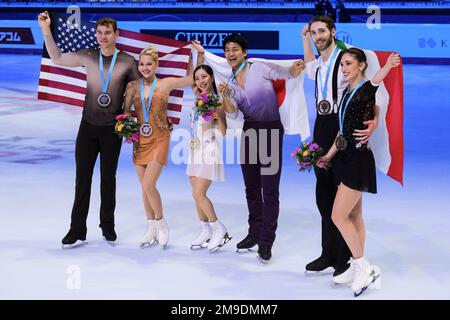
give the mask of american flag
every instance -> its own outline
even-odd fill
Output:
[[[158,78],[173,77],[184,77],[186,73],[190,54],[189,43],[176,41],[171,39],[119,29],[120,34],[116,43],[117,48],[131,55],[137,60],[142,49],[151,46],[159,51],[159,67],[156,74]],[[86,91],[86,72],[84,67],[71,68],[57,65],[52,62],[44,45],[42,56],[39,80],[38,99],[51,101],[83,107]],[[72,52],[87,48],[98,48],[95,33],[95,23],[82,21],[80,26],[68,24],[66,20],[68,16],[54,14],[51,16],[52,22],[52,31],[55,41],[61,52]],[[184,90],[174,90],[170,93],[168,107],[168,115],[174,124],[179,124]]]

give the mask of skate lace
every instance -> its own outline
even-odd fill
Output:
[[[364,271],[364,270],[363,266],[357,263],[354,263],[353,268],[353,270],[355,278],[359,278],[363,275]]]

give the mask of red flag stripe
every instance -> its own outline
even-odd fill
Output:
[[[81,87],[69,84],[51,80],[44,79],[40,78],[42,79],[39,79],[39,85],[58,89],[70,91],[82,94],[86,94],[87,90],[86,88]]]
[[[58,67],[50,66],[42,64],[41,67],[41,71],[44,72],[52,73],[56,74],[70,77],[75,78],[86,81],[86,75],[79,72]]]
[[[401,64],[399,67],[392,69],[383,81],[388,92],[389,96],[389,103],[386,118],[386,127],[388,132],[389,142],[389,150],[391,157],[391,162],[387,174],[389,176],[403,185],[404,148],[403,125],[403,90],[399,90],[399,88],[403,88],[403,69]],[[391,52],[376,52],[377,56],[381,66],[385,64]]]
[[[140,54],[143,48],[141,48],[121,43],[117,43],[116,45],[119,50],[125,51],[129,53]],[[170,54],[183,55],[188,56],[190,52],[191,51],[187,48],[180,48],[173,51],[165,53],[160,51],[158,51],[158,56],[160,59],[165,57],[166,55]]]
[[[172,111],[181,112],[182,108],[182,105],[178,104],[168,103],[167,109]]]
[[[183,98],[181,97],[183,97],[183,93],[185,93],[181,90],[173,90],[170,92],[170,96],[175,97]]]
[[[171,119],[172,123],[178,125],[180,122],[180,118],[176,117],[178,118],[172,117],[167,117]]]
[[[145,41],[151,43],[168,46],[179,47],[180,45],[180,41],[175,40],[158,36],[147,34],[143,34],[126,30],[120,29],[119,28],[120,37],[123,37],[133,39],[139,41]],[[187,45],[190,43],[188,42],[182,42],[181,46]]]
[[[61,103],[73,105],[81,107],[85,106],[84,105],[84,101],[67,97],[62,96],[43,92],[38,92],[38,99],[47,100]]]

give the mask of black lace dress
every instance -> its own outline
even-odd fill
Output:
[[[360,144],[353,136],[354,129],[364,129],[367,127],[362,122],[374,119],[375,96],[378,86],[374,86],[369,79],[355,93],[350,101],[345,114],[343,128],[343,134],[347,142],[347,146],[345,150],[337,152],[335,164],[338,180],[351,189],[358,190],[364,192],[377,193],[375,160],[372,152],[367,144]],[[351,94],[350,90],[345,90],[341,107],[344,107]]]

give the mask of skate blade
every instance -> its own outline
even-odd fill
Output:
[[[162,246],[160,247],[164,250],[166,250],[168,246],[168,243],[162,244],[158,242],[157,243]]]
[[[194,251],[203,249],[207,248],[207,242],[204,243],[200,245],[192,245],[191,244],[190,249]]]
[[[381,272],[380,274],[379,269],[377,266],[377,270],[375,267],[373,271],[372,270],[371,278],[368,284],[362,288],[358,291],[354,292],[354,296],[357,297],[359,296],[367,290],[368,288],[381,289],[381,278],[380,280]]]
[[[83,246],[87,244],[89,242],[81,240],[77,240],[74,244],[62,244],[62,249],[71,249]]]
[[[110,241],[105,239],[107,238],[103,238],[105,242],[106,241],[110,246],[114,247],[118,246],[117,245],[115,241]]]
[[[154,241],[142,243],[138,246],[142,249],[148,248],[153,246],[156,245],[156,240],[152,240]]]
[[[231,237],[227,234],[226,233],[222,241],[217,247],[210,249],[209,248],[210,253],[213,253],[218,251],[218,250],[232,239],[232,237]]]
[[[256,250],[254,249],[257,245],[252,246],[254,247],[248,248],[237,248],[236,252],[239,253],[248,253],[253,252]]]
[[[270,260],[266,260],[262,258],[258,255],[257,254],[257,258],[263,265],[267,265],[268,264]]]

